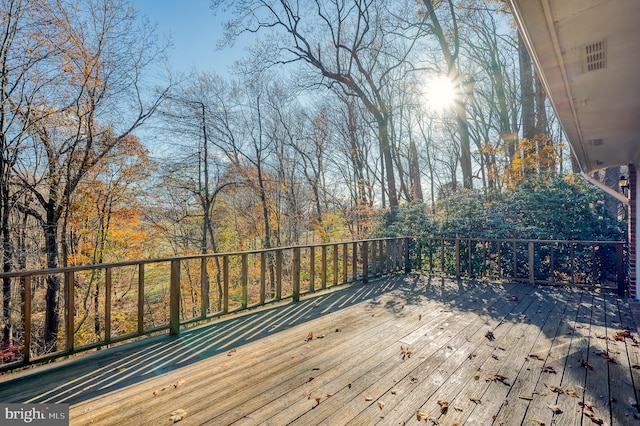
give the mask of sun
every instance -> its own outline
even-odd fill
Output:
[[[427,80],[425,94],[425,102],[432,110],[443,111],[449,109],[454,106],[456,98],[456,89],[451,79],[444,75],[439,75]]]

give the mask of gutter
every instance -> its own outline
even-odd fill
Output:
[[[620,193],[614,190],[610,187],[604,184],[598,180],[593,178],[583,171],[580,171],[581,174],[587,181],[596,186],[615,198],[622,203],[627,206],[629,205],[629,199]]]

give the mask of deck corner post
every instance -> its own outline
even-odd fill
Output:
[[[180,260],[176,259],[171,260],[170,285],[170,335],[178,336],[180,333],[180,277]]]
[[[300,247],[294,247],[293,250],[292,280],[293,293],[292,297],[294,302],[299,302],[300,298],[300,277],[301,267],[300,263],[301,253]]]

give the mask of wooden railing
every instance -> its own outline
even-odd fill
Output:
[[[0,279],[11,280],[13,310],[10,323],[1,325],[12,330],[12,342],[3,342],[0,372],[85,351],[161,333],[179,334],[182,328],[230,314],[289,299],[295,302],[303,295],[335,286],[348,284],[396,272],[425,271],[461,277],[483,277],[549,284],[575,285],[625,291],[624,242],[549,241],[387,238],[230,253],[223,253],[18,272],[0,274]],[[43,338],[46,312],[45,299],[46,287],[54,279],[60,283],[59,300],[60,324],[54,340]]]

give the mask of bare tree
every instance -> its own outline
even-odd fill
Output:
[[[133,10],[125,0],[117,1],[103,0],[78,4],[59,0],[51,2],[46,9],[55,38],[48,41],[58,47],[56,53],[48,62],[40,64],[40,72],[49,71],[46,87],[42,90],[37,108],[20,108],[20,119],[27,125],[31,144],[31,152],[18,162],[13,170],[23,189],[31,193],[36,205],[17,205],[20,210],[36,219],[44,232],[46,244],[46,267],[55,268],[67,263],[68,245],[66,228],[70,203],[74,192],[89,170],[106,158],[111,150],[147,120],[155,111],[165,94],[164,90],[159,91],[150,99],[144,99],[142,72],[158,55],[152,47],[153,38],[142,25],[136,27]],[[47,281],[44,341],[47,350],[56,350],[59,321],[58,306],[60,283],[58,275],[50,275]]]

